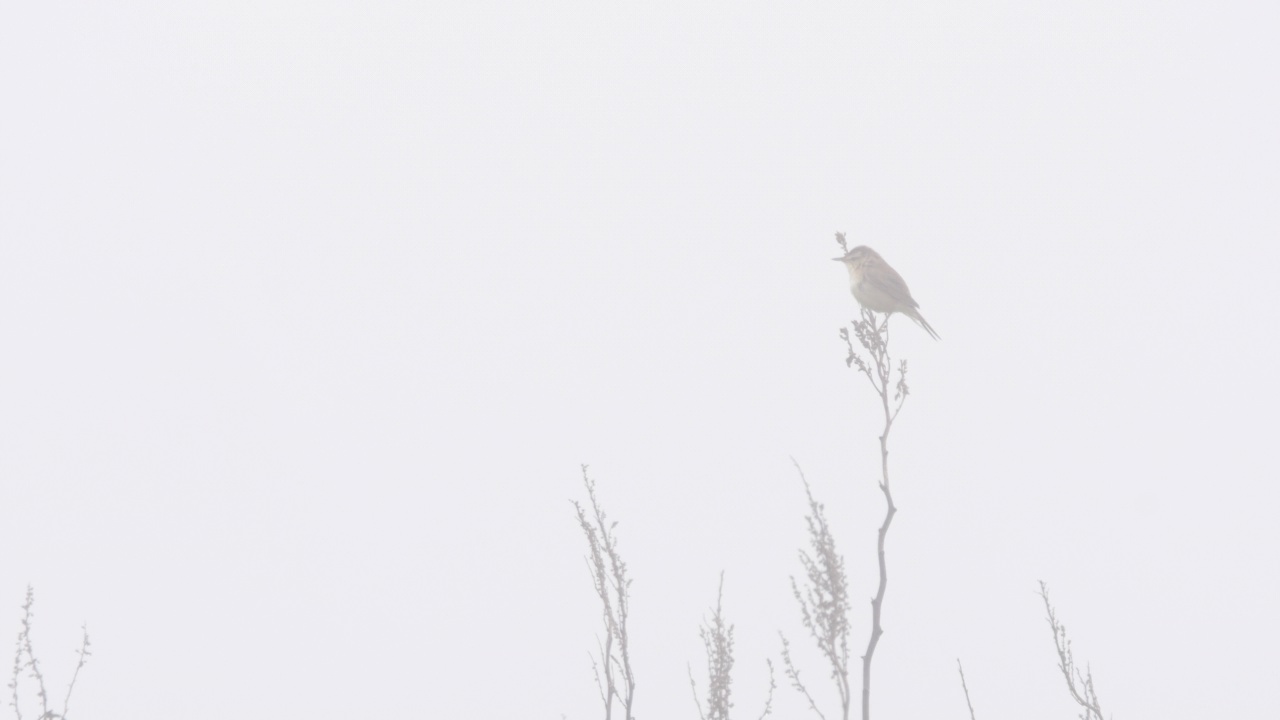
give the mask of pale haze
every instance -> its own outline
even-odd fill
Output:
[[[874,248],[904,277],[940,342],[900,315],[891,320],[893,350],[910,361],[911,394],[893,431],[891,465],[898,512],[888,539],[889,584],[872,701],[877,718],[967,718],[954,661],[961,657],[979,719],[1073,717],[1035,583],[1044,579],[1108,713],[1117,718],[1280,718],[1280,495],[1276,451],[1280,158],[1279,10],[1265,3],[1105,2],[581,3],[237,2],[182,3],[41,2],[0,9],[0,638],[15,638],[26,584],[36,588],[35,643],[52,689],[66,687],[83,622],[94,644],[71,705],[73,718],[508,718],[588,720],[604,717],[590,670],[601,621],[573,508],[587,463],[631,571],[637,718],[696,718],[685,667],[704,670],[699,632],[725,571],[724,612],[736,626],[735,717],[757,718],[782,630],[831,718],[836,699],[791,596],[806,507],[793,456],[826,506],[851,577],[854,664],[867,639],[879,518],[878,398],[846,363],[838,329],[858,314],[834,234]],[[779,675],[774,718],[815,717]]]

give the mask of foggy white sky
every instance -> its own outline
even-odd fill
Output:
[[[11,638],[26,583],[37,588],[36,641],[52,683],[65,684],[82,621],[96,645],[71,707],[95,718],[598,718],[588,656],[599,621],[569,500],[582,498],[578,464],[589,462],[633,573],[639,717],[694,717],[684,666],[703,664],[697,630],[725,570],[725,611],[738,628],[737,711],[755,717],[779,630],[804,643],[786,577],[797,572],[805,503],[788,456],[797,458],[828,507],[854,581],[855,647],[866,642],[878,497],[875,397],[845,365],[837,329],[856,314],[832,234],[874,246],[904,275],[942,342],[896,317],[894,345],[910,362],[913,394],[894,431],[892,460],[898,513],[889,540],[890,583],[873,700],[879,718],[963,717],[954,658],[961,657],[982,719],[1071,716],[1034,586],[1044,578],[1114,717],[1277,717],[1280,550],[1275,432],[1277,340],[1277,10],[1260,3],[1107,2],[833,3],[825,7],[647,2],[640,6],[227,2],[211,3],[36,3],[0,10],[0,627]],[[798,696],[779,686],[778,717],[804,717]],[[826,673],[808,646],[798,656],[815,682]]]

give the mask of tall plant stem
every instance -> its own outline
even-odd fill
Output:
[[[862,720],[870,720],[871,669],[875,650],[884,631],[881,623],[883,603],[887,586],[887,568],[885,546],[888,531],[897,509],[892,499],[888,461],[889,457],[888,442],[891,429],[908,393],[905,361],[900,364],[900,377],[891,401],[889,392],[892,372],[892,362],[888,350],[889,336],[887,315],[879,323],[875,314],[863,309],[862,320],[854,325],[857,340],[870,353],[871,364],[866,363],[855,353],[846,331],[841,332],[849,347],[848,365],[857,367],[870,381],[881,400],[884,424],[880,439],[882,477],[879,486],[886,500],[886,512],[877,537],[877,551],[879,578],[877,591],[872,600],[872,628],[866,651],[863,657]]]

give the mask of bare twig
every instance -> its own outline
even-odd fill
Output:
[[[825,516],[824,506],[815,499],[801,468],[793,460],[805,489],[809,510],[806,521],[812,555],[803,550],[798,554],[807,576],[803,591],[795,578],[791,578],[793,594],[800,606],[802,622],[828,663],[840,697],[842,719],[847,720],[851,697],[848,675],[848,612],[849,608],[848,587],[843,558],[837,551],[835,541]],[[784,661],[788,675],[794,687],[805,695],[814,711],[822,714],[800,680],[791,658],[784,638]]]
[[[732,706],[731,695],[731,673],[733,665],[734,626],[725,622],[722,611],[723,584],[724,576],[721,572],[717,601],[710,622],[700,627],[699,631],[707,656],[708,687],[705,716],[697,696],[696,686],[690,669],[690,682],[700,717],[704,720],[728,720]]]
[[[606,718],[610,717],[610,699],[613,694],[613,686],[611,677],[607,682],[602,682],[600,667],[596,656],[589,654],[592,665],[593,672],[602,703],[606,708]],[[600,650],[600,657],[608,657],[607,653],[602,647]]]
[[[957,663],[967,706],[968,708],[971,720],[976,720],[976,718],[967,687],[962,665],[958,657],[957,659]]]
[[[64,706],[62,716],[63,720],[66,718],[70,700],[80,671],[85,666],[88,657],[92,654],[89,649],[91,644],[87,631],[87,626],[82,623],[82,645],[77,651],[78,660],[67,689],[64,699]]]
[[[1095,689],[1090,669],[1087,665],[1083,673],[1076,667],[1071,648],[1071,643],[1067,636],[1065,625],[1059,621],[1049,598],[1046,583],[1040,580],[1040,595],[1043,599],[1059,662],[1059,668],[1063,675],[1072,698],[1085,712],[1078,717],[1082,720],[1102,720],[1103,715]]]
[[[36,695],[39,700],[41,713],[40,718],[46,718],[50,713],[44,678],[31,641],[31,624],[33,617],[34,594],[32,586],[28,585],[23,606],[15,660],[14,676],[11,684],[15,714],[21,719],[20,709],[18,705],[18,674],[25,669],[36,684]]]
[[[9,688],[11,692],[11,699],[10,703],[14,710],[17,720],[22,720],[22,716],[18,689],[21,673],[25,666],[23,661],[24,649],[24,643],[29,627],[30,605],[32,592],[32,588],[28,586],[28,600],[24,608],[24,614],[20,631],[17,642]]]
[[[695,680],[692,672],[691,665],[687,663],[687,671],[694,701],[700,720],[706,720],[706,716],[702,707],[701,700],[699,699]]]
[[[886,512],[877,536],[877,552],[879,579],[876,595],[872,599],[872,627],[866,651],[863,657],[862,720],[870,720],[871,667],[875,650],[883,631],[881,620],[884,599],[887,586],[887,574],[885,542],[890,525],[897,510],[892,498],[888,468],[888,439],[893,423],[907,396],[906,364],[902,362],[895,396],[896,406],[892,408],[888,390],[891,371],[891,362],[888,350],[889,335],[887,315],[879,325],[875,314],[868,310],[862,309],[863,320],[854,323],[855,332],[862,346],[871,355],[875,373],[871,375],[870,368],[863,364],[864,371],[881,400],[884,422],[883,431],[879,438],[881,454],[882,478],[879,486],[886,500]]]
[[[635,680],[631,664],[628,625],[630,580],[627,576],[627,568],[618,551],[616,535],[612,532],[617,523],[609,523],[596,495],[594,481],[587,475],[587,465],[582,465],[582,471],[591,509],[590,516],[578,502],[573,502],[579,522],[588,541],[589,551],[587,562],[596,592],[602,604],[602,617],[605,627],[605,640],[601,648],[599,661],[593,660],[593,667],[605,710],[605,720],[611,720],[614,700],[617,699],[624,712],[624,720],[634,720],[633,711]]]
[[[31,638],[34,600],[34,590],[29,584],[26,593],[16,646],[14,661],[9,687],[11,695],[10,703],[18,720],[22,720],[19,686],[23,672],[35,682],[40,713],[36,720],[66,720],[69,704],[79,673],[91,655],[89,638],[86,627],[82,625],[82,643],[77,652],[78,660],[64,698],[64,706],[60,714],[49,707],[49,698],[39,661],[35,653]]]
[[[784,673],[791,682],[793,688],[804,695],[814,713],[822,720],[825,720],[825,716],[818,707],[806,687],[801,680],[799,671],[795,666],[789,651],[789,641],[780,633],[782,644],[781,654],[784,666]]]
[[[731,699],[732,670],[734,663],[734,626],[725,620],[722,609],[724,576],[721,572],[716,603],[710,621],[700,626],[699,631],[707,657],[708,688],[704,711],[703,701],[698,696],[697,686],[691,667],[687,666],[690,685],[700,720],[729,720],[733,703]],[[771,714],[773,695],[776,685],[772,660],[765,659],[769,669],[769,689],[760,720]]]
[[[769,677],[770,683],[767,698],[762,712],[758,720],[762,720],[772,713],[772,703],[774,692],[776,688],[776,684],[773,664],[771,660],[766,659],[769,671]]]

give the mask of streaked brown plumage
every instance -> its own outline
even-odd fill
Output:
[[[873,311],[889,314],[897,312],[911,318],[935,339],[940,338],[918,311],[918,304],[913,298],[904,280],[878,253],[866,246],[858,246],[848,251],[844,256],[833,259],[844,264],[849,272],[852,294],[863,307]]]

